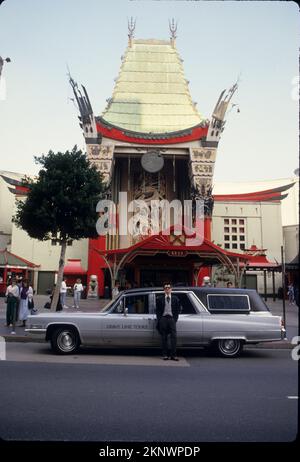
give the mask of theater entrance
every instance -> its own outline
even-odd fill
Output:
[[[171,282],[175,286],[186,286],[191,285],[190,280],[190,271],[186,270],[170,269],[161,269],[163,270],[157,269],[140,269],[140,287],[159,287],[163,286],[164,282]]]

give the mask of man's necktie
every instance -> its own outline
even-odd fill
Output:
[[[170,300],[170,297],[168,295],[167,297],[167,301],[169,304]]]

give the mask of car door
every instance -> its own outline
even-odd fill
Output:
[[[139,294],[124,294],[115,306],[112,312],[108,313],[103,320],[102,327],[102,335],[104,344],[108,345],[131,346],[148,346],[152,344],[153,338],[153,314],[150,313],[149,306],[149,293],[143,293]]]
[[[203,324],[203,320],[201,314],[196,307],[197,303],[194,299],[192,294],[185,292],[184,293],[176,292],[175,295],[179,298],[181,306],[181,312],[178,319],[177,324],[177,341],[179,345],[191,346],[201,344],[202,338]]]
[[[177,342],[178,346],[187,346],[200,345],[202,340],[203,322],[202,318],[201,313],[197,307],[198,301],[196,297],[192,294],[186,291],[181,292],[177,291],[172,292],[172,296],[178,297],[180,302],[181,308],[181,312],[178,319],[176,326],[177,334]],[[160,336],[157,332],[154,336],[154,340],[156,344]],[[162,293],[155,293],[155,299],[162,295]]]

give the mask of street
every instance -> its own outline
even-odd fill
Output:
[[[49,441],[148,442],[286,442],[295,440],[297,432],[298,381],[297,376],[297,361],[291,360],[291,350],[269,349],[246,349],[240,358],[228,359],[209,357],[204,350],[179,352],[180,362],[161,361],[159,350],[122,351],[86,349],[69,358],[53,355],[46,343],[7,343],[7,361],[0,361],[0,385],[1,407],[0,436],[5,440],[34,441]]]

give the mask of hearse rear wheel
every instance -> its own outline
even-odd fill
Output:
[[[220,339],[215,342],[215,346],[218,353],[220,355],[224,357],[234,357],[238,356],[241,352],[243,348],[243,343],[241,340],[237,339]]]
[[[80,341],[78,333],[75,328],[69,327],[62,327],[55,329],[51,337],[51,345],[53,350],[58,354],[64,355],[69,354],[75,353],[80,345]]]

